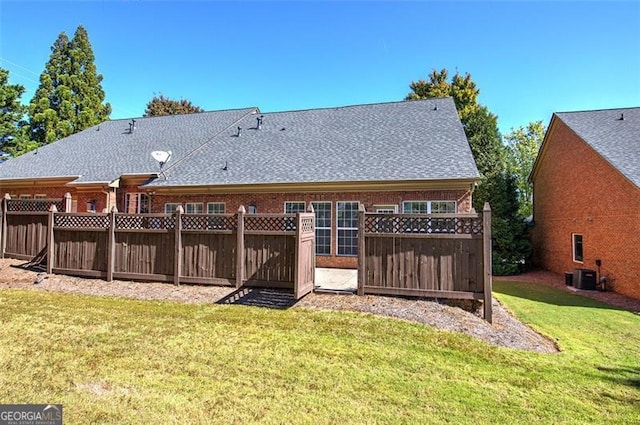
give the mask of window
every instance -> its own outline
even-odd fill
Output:
[[[356,200],[355,202],[336,202],[337,216],[337,255],[356,256],[357,254],[358,238],[358,210],[359,204]]]
[[[297,202],[285,202],[284,207],[284,212],[287,214],[304,213],[305,211],[305,202],[299,202],[295,201]]]
[[[96,207],[97,203],[96,200],[91,200],[87,202],[87,212],[96,212]]]
[[[28,194],[20,194],[19,197],[19,199],[32,199],[32,195]]]
[[[176,211],[177,207],[181,205],[182,204],[176,203],[165,203],[164,206],[164,213],[167,214],[174,214]]]
[[[185,206],[185,213],[188,214],[202,214],[203,212],[203,203],[186,203]]]
[[[226,210],[224,202],[209,202],[211,203],[207,203],[207,213],[210,214],[224,214]]]
[[[45,194],[35,194],[34,197],[34,199],[47,199],[47,195]]]
[[[431,201],[430,204],[430,214],[456,214],[456,201]]]
[[[141,193],[127,193],[125,196],[125,212],[130,214],[134,214],[149,213],[149,199],[148,195]]]
[[[407,214],[455,214],[457,210],[455,201],[403,201],[403,212]],[[409,224],[409,228],[404,231],[416,232],[455,233],[456,222],[455,218],[432,218],[428,219],[416,218]]]
[[[398,206],[396,205],[374,205],[374,209],[376,213],[390,214],[394,214],[398,212]]]
[[[414,214],[427,214],[456,213],[456,201],[403,201],[403,213]]]
[[[315,212],[316,226],[316,255],[331,255],[331,224],[332,202],[311,202]]]
[[[583,236],[580,234],[574,234],[572,235],[573,243],[573,261],[576,262],[583,262]]]

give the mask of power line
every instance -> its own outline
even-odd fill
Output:
[[[26,71],[30,73],[39,77],[39,74],[27,68],[9,60],[0,56],[0,61],[1,61]],[[34,83],[39,84],[40,82],[14,71],[11,71],[12,76],[13,75]],[[131,115],[132,117],[135,113],[125,108],[119,107],[112,102],[108,102],[112,105],[112,109],[119,110]]]
[[[7,59],[0,56],[0,61],[3,61],[7,63],[22,69],[34,75],[39,76],[40,74],[29,69],[11,61],[7,60]]]

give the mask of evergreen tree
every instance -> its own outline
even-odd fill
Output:
[[[100,123],[108,119],[111,112],[110,104],[104,103],[105,93],[101,85],[104,76],[97,73],[94,53],[86,29],[79,25],[70,43],[69,50],[71,70],[69,84],[73,97],[71,114],[74,132],[80,131]]]
[[[52,52],[43,72],[40,77],[40,84],[30,104],[29,109],[31,133],[33,140],[42,145],[70,135],[108,119],[111,109],[108,103],[104,104],[105,94],[101,86],[102,76],[98,74],[94,62],[95,57],[85,29],[79,25],[71,42],[63,31],[51,47]]]
[[[191,113],[204,112],[204,110],[185,99],[175,100],[167,98],[161,94],[158,96],[154,96],[148,103],[145,110],[144,117],[186,114]]]
[[[24,133],[23,129],[26,124],[23,119],[26,109],[20,102],[20,98],[24,93],[25,89],[22,85],[16,84],[9,84],[9,71],[4,69],[0,68],[0,148],[4,153],[8,153],[14,156],[20,153],[20,148],[25,142]]]
[[[511,274],[517,272],[529,256],[529,241],[523,218],[518,212],[518,204],[516,179],[507,168],[507,153],[497,125],[497,117],[485,106],[478,103],[479,90],[468,72],[463,76],[456,72],[450,82],[447,69],[432,71],[428,79],[410,83],[411,92],[404,99],[413,100],[452,96],[482,179],[473,195],[473,207],[480,212],[485,202],[489,202],[492,208],[493,226],[493,273],[498,274]]]

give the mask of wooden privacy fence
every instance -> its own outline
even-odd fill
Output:
[[[243,285],[276,287],[293,289],[298,298],[313,290],[315,275],[315,216],[314,212],[294,214],[246,214],[243,206],[236,214],[207,215],[203,214],[184,214],[181,206],[174,215],[154,214],[93,213],[76,213],[58,212],[55,203],[48,212],[36,212],[22,211],[14,217],[9,210],[4,216],[11,223],[3,223],[8,247],[20,246],[5,252],[14,258],[31,259],[46,247],[47,272],[101,278],[110,281],[115,278],[139,280],[226,285],[239,287]]]
[[[382,214],[366,213],[362,207],[359,212],[358,255],[358,295],[375,294],[462,299],[483,300],[485,319],[491,322],[491,296],[492,291],[491,264],[491,210],[486,203],[482,214],[445,214],[427,215],[405,214]]]
[[[2,222],[1,233],[2,255],[10,256],[18,259],[31,260],[45,249],[47,241],[48,227],[48,211],[54,204],[59,211],[69,211],[71,207],[71,195],[67,194],[63,199],[12,199],[6,194],[2,201]]]

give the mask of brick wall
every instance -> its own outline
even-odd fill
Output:
[[[579,268],[597,269],[595,259],[602,260],[602,274],[613,276],[617,292],[640,299],[640,190],[611,166],[559,119],[555,117],[553,127],[547,138],[544,154],[541,158],[534,181],[534,226],[532,234],[535,262],[543,268],[559,273]],[[583,262],[573,262],[572,237],[573,233],[583,235]]]
[[[180,203],[184,206],[187,202],[202,203],[205,213],[208,202],[224,202],[228,213],[235,213],[242,204],[248,209],[249,205],[255,205],[258,213],[283,213],[285,201],[303,201],[307,207],[313,201],[327,201],[332,202],[331,255],[317,255],[317,267],[357,268],[357,258],[350,256],[337,256],[337,245],[336,201],[357,201],[363,204],[368,211],[374,211],[374,206],[393,205],[398,206],[398,212],[402,212],[402,201],[457,201],[457,213],[469,213],[471,209],[471,192],[467,190],[426,190],[424,191],[399,191],[328,193],[275,193],[233,194],[155,195],[149,197],[150,213],[163,213],[165,203]],[[96,201],[96,212],[102,212],[107,205],[107,199],[115,199],[118,211],[125,212],[125,197],[127,193],[149,193],[145,190],[140,190],[137,185],[119,187],[115,194],[106,194],[101,191],[90,192],[78,191],[73,188],[45,188],[17,190],[11,189],[11,194],[45,194],[49,197],[60,198],[67,192],[71,193],[76,212],[86,212],[89,201]],[[130,204],[128,213],[135,213],[135,205]]]
[[[469,190],[447,191],[437,190],[439,191],[383,192],[321,193],[269,193],[216,195],[212,194],[200,195],[156,195],[151,197],[151,212],[160,213],[164,212],[164,203],[179,203],[183,205],[188,202],[203,203],[205,213],[207,202],[225,202],[227,213],[235,213],[242,204],[248,209],[248,205],[255,205],[258,213],[284,213],[284,203],[288,201],[303,201],[308,208],[309,202],[320,201],[328,201],[332,203],[331,255],[327,256],[317,255],[317,267],[357,268],[357,258],[348,256],[338,256],[336,242],[337,235],[336,212],[336,201],[357,201],[363,204],[368,211],[373,211],[374,205],[398,205],[398,211],[402,213],[402,202],[407,201],[428,200],[426,201],[448,200],[457,202],[457,209],[459,213],[469,213],[471,209],[471,194]],[[124,190],[138,190],[132,187]]]
[[[66,193],[70,193],[72,197],[73,207],[73,212],[87,212],[87,207],[90,202],[95,201],[96,211],[101,213],[107,206],[107,200],[108,196],[114,196],[102,192],[102,190],[90,191],[79,191],[72,187],[54,187],[28,186],[20,188],[4,188],[0,186],[0,192],[4,196],[5,193],[9,193],[12,199],[16,199],[21,195],[31,195],[32,199],[36,195],[46,195],[46,197],[51,199],[64,198]]]

